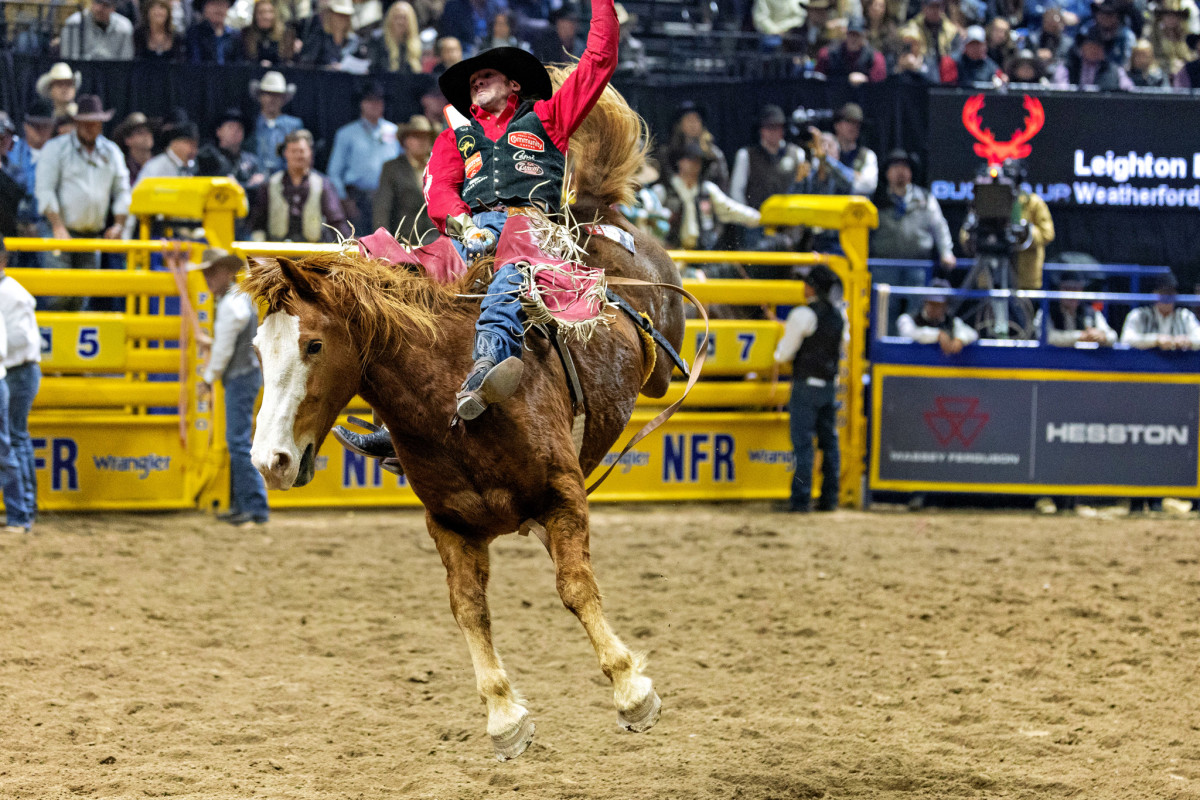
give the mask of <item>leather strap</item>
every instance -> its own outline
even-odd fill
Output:
[[[608,300],[629,316],[639,328],[651,336],[654,340],[671,358],[675,365],[685,377],[690,377],[690,370],[689,366],[647,318],[643,316],[622,297],[611,290],[607,288],[606,293]],[[609,285],[631,282],[637,279],[610,277],[606,279]],[[670,284],[643,284],[650,286],[664,286]],[[691,295],[687,295],[691,301],[695,302]]]
[[[637,279],[613,276],[606,279],[610,285],[627,285],[668,289],[681,295],[694,305],[703,320],[705,328],[704,335],[698,343],[692,367],[684,390],[680,398],[657,415],[633,436],[601,476],[587,488],[588,496],[601,485],[625,455],[639,442],[664,423],[679,409],[701,375],[703,365],[706,359],[710,334],[709,319],[706,309],[691,293],[679,286],[671,284],[641,281]],[[672,348],[668,348],[668,352],[678,359]]]

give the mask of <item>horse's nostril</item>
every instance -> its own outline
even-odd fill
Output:
[[[284,450],[274,452],[270,469],[274,471],[285,471],[289,468],[291,459],[290,455]]]

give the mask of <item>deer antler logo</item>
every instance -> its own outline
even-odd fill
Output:
[[[981,94],[970,97],[963,106],[962,121],[965,127],[978,141],[974,146],[974,153],[987,160],[989,165],[999,164],[1008,159],[1022,159],[1029,155],[1033,148],[1027,143],[1044,127],[1045,115],[1041,101],[1026,94],[1023,105],[1027,113],[1024,124],[1024,129],[1015,133],[1011,139],[1006,141],[997,141],[990,129],[983,128],[979,113],[984,105],[984,96]]]

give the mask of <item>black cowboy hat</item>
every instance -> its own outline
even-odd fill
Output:
[[[224,124],[231,121],[239,123],[245,130],[248,126],[246,117],[239,107],[229,107],[224,110],[216,119],[213,126],[213,131],[220,127]]]
[[[822,297],[827,297],[829,293],[838,281],[836,274],[828,267],[824,265],[816,265],[810,269],[808,273],[803,277],[803,281],[812,287],[815,292]]]
[[[357,86],[354,96],[357,102],[361,102],[366,99],[373,99],[386,100],[386,91],[382,82],[375,80],[366,80]]]
[[[535,56],[517,47],[500,47],[487,50],[475,56],[452,65],[439,78],[438,83],[448,102],[465,115],[469,115],[471,103],[470,79],[473,74],[484,69],[493,69],[520,85],[520,96],[524,99],[549,99],[553,91],[551,80],[545,67]]]
[[[892,163],[905,162],[910,168],[915,170],[915,160],[911,153],[897,147],[889,152],[883,162],[882,166],[885,171]]]

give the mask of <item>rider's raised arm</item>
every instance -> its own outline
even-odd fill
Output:
[[[464,169],[462,157],[457,148],[453,130],[447,129],[437,136],[425,173],[423,188],[430,218],[439,231],[446,233],[446,218],[470,212],[470,208],[460,195],[464,177]]]
[[[614,0],[593,0],[591,25],[586,48],[574,70],[549,100],[538,101],[533,108],[558,149],[565,154],[569,137],[579,126],[598,100],[616,70],[618,59],[619,26],[614,7]]]

